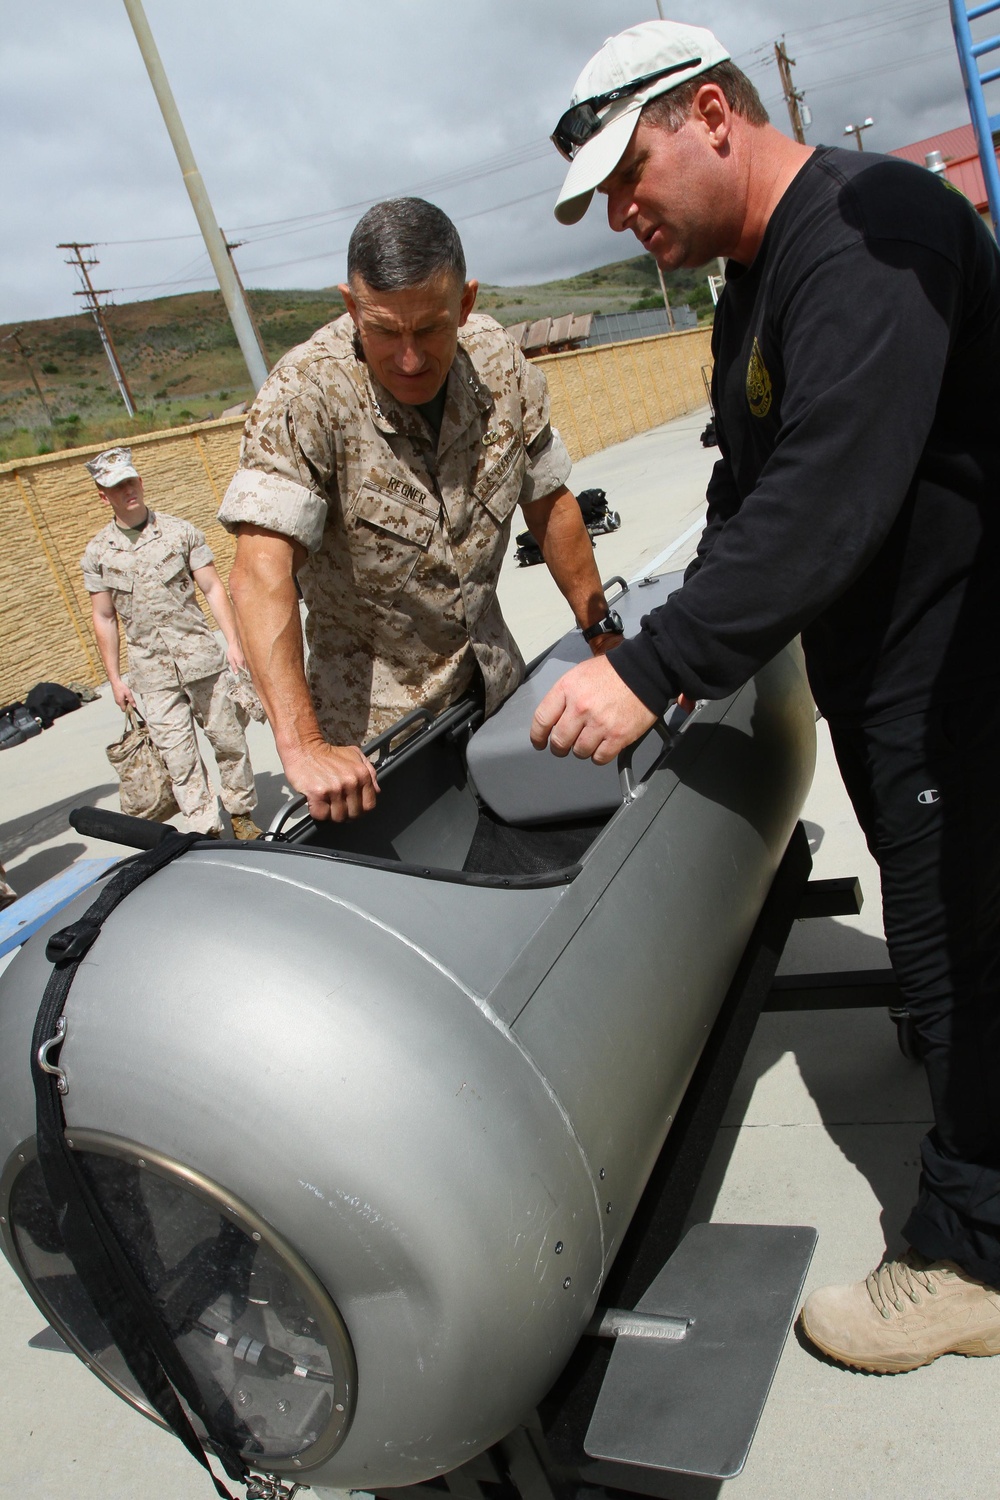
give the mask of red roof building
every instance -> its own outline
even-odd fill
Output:
[[[945,162],[945,174],[949,182],[962,191],[972,202],[980,213],[988,216],[988,208],[986,186],[978,155],[973,128],[971,122],[913,144],[898,148],[888,154],[914,162],[923,167],[926,163],[926,156],[936,150],[941,152]]]

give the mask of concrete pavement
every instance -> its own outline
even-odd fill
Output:
[[[921,1070],[903,1059],[883,1011],[766,1015],[760,1022],[700,1190],[695,1219],[814,1224],[821,1236],[806,1288],[864,1275],[896,1238],[917,1181],[917,1146],[930,1116]],[[847,1372],[817,1358],[790,1336],[746,1471],[729,1485],[698,1490],[728,1500],[923,1500],[993,1500],[1000,1488],[997,1476],[1000,1361],[948,1357],[906,1376],[876,1377]],[[211,1491],[178,1443],[130,1412],[71,1357],[26,1348],[43,1321],[4,1262],[0,1266],[0,1497],[21,1500],[93,1500],[127,1494],[131,1500],[195,1500]],[[106,689],[103,699],[58,722],[42,737],[3,753],[0,840],[13,885],[25,892],[85,853],[108,853],[65,827],[65,810],[81,801],[116,806],[115,786],[103,747],[120,732],[121,718]],[[571,483],[578,489],[600,484],[624,520],[620,531],[596,543],[601,573],[634,577],[698,519],[715,450],[703,450],[697,440],[707,415],[700,411],[577,464]],[[804,814],[818,876],[860,874],[866,898],[860,917],[799,922],[783,961],[783,973],[886,965],[875,873],[839,781],[827,737],[819,725],[820,765]],[[568,627],[568,614],[542,567],[519,569],[510,563],[501,582],[502,602],[527,658]],[[264,820],[282,801],[284,780],[266,727],[250,726]],[[681,568],[694,550],[694,536],[664,566]]]

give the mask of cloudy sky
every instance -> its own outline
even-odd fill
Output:
[[[247,286],[321,288],[342,279],[349,228],[371,200],[415,192],[440,204],[460,224],[472,275],[508,285],[570,274],[634,253],[634,240],[611,234],[596,205],[580,227],[561,228],[550,214],[562,167],[547,138],[584,63],[609,34],[658,14],[653,0],[313,0],[145,0],[145,9],[218,220],[231,238],[246,242],[236,256]],[[0,90],[7,228],[0,251],[0,323],[78,311],[77,281],[57,241],[97,241],[95,283],[125,302],[213,285],[209,264],[122,0],[36,0],[6,10],[0,52]],[[844,124],[874,117],[865,148],[886,151],[968,120],[945,0],[828,0],[715,0],[709,4],[666,3],[667,15],[713,28],[757,84],[778,128],[789,130],[772,44],[783,35],[812,114],[809,142],[842,145]]]

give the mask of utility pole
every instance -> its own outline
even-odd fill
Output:
[[[868,117],[860,124],[849,124],[844,128],[844,136],[855,135],[857,147],[859,151],[863,151],[862,132],[867,129],[873,126],[875,122],[872,117]]]
[[[81,251],[94,247],[93,243],[62,242],[56,248],[66,248],[74,252],[75,258],[65,262],[79,270],[84,288],[73,295],[84,297],[87,309],[93,316],[116,382],[129,416],[134,417],[136,413],[135,403],[103,314],[104,310],[97,298],[112,295],[108,289],[94,290],[88,268],[99,263],[95,257],[84,261]]]
[[[788,56],[783,37],[781,42],[776,42],[774,48],[782,89],[788,110],[794,139],[801,144],[805,144],[804,128],[809,119],[803,119],[807,112],[803,94],[795,89],[792,80],[791,69],[795,61]]]
[[[140,0],[123,0],[163,116],[214,271],[255,391],[260,389],[268,374],[268,364],[257,338],[246,300],[234,271],[232,260],[214,214],[203,180],[197,166],[152,34]]]
[[[21,329],[17,329],[5,336],[2,342],[13,342],[29,372],[36,391],[45,413],[47,421],[52,425],[52,416],[30,357],[30,351],[26,350],[20,340]]]
[[[675,322],[669,300],[663,272],[658,260],[656,266],[663,299],[666,311],[669,327],[672,332],[675,331]]]
[[[265,365],[270,366],[262,335],[250,302],[244,287],[232,252],[241,247],[244,242],[238,241],[230,242],[223,232],[223,237],[234,275],[241,295],[244,299],[248,316],[251,323],[257,344],[265,361]]]

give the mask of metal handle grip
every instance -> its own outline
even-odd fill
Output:
[[[632,768],[633,757],[638,747],[644,743],[650,733],[658,732],[665,748],[669,748],[673,740],[672,734],[662,719],[658,718],[650,728],[634,742],[619,753],[618,760],[618,771],[623,804],[628,804],[634,801],[643,793],[645,783],[634,780]]]
[[[298,794],[284,804],[275,815],[265,833],[265,840],[272,841],[279,837],[291,816],[307,806],[307,798],[305,794]]]
[[[373,760],[380,769],[393,753],[392,748],[393,742],[403,735],[419,726],[427,727],[434,721],[434,714],[429,708],[421,706],[411,711],[387,729],[366,743],[362,748],[362,754]]]

